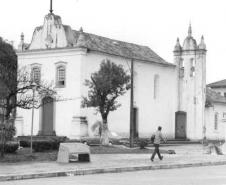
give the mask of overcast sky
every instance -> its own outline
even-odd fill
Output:
[[[70,25],[73,29],[77,30],[82,26],[84,31],[111,38],[148,46],[156,52],[168,62],[173,62],[173,49],[176,42],[178,36],[182,45],[187,34],[189,22],[191,21],[192,27],[192,33],[197,42],[200,42],[201,35],[203,35],[207,46],[207,83],[223,79],[226,79],[226,0],[132,0],[53,0],[53,7],[54,13],[61,16],[63,24]],[[14,41],[16,46],[20,38],[20,33],[24,32],[26,42],[30,42],[35,27],[43,24],[44,17],[49,11],[49,0],[1,0],[0,23],[0,36],[6,39]]]

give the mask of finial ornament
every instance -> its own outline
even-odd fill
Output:
[[[83,32],[83,28],[81,27],[80,26],[79,32]]]
[[[86,37],[83,31],[83,30],[82,26],[79,30],[79,34],[77,42],[77,46],[80,47],[86,47]]]
[[[204,36],[202,34],[201,39],[199,46],[199,49],[206,49],[206,45],[204,41]]]
[[[188,36],[191,37],[192,35],[192,31],[191,22],[189,23]]]
[[[204,42],[204,36],[202,34],[201,39],[201,41]]]
[[[175,47],[174,48],[175,53],[177,51],[181,51],[182,48],[181,47],[179,40],[179,38],[177,38]]]
[[[50,13],[52,14],[53,11],[52,6],[52,0],[50,0]]]

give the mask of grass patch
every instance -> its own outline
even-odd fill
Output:
[[[35,161],[55,161],[57,157],[57,151],[40,152],[36,152],[31,155],[30,153],[30,149],[28,148],[23,148],[19,150],[18,150],[14,153],[6,153],[4,158],[0,158],[0,162],[9,162],[11,163]]]
[[[12,154],[5,154],[5,156],[2,160],[0,157],[0,162],[8,162],[12,163],[25,162],[32,162],[51,161],[56,161],[57,159],[57,155],[58,151],[56,150],[52,151],[40,152],[34,152],[31,156],[30,151],[30,149],[28,148],[23,148]],[[94,154],[149,154],[153,152],[153,148],[149,149],[130,148],[120,145],[113,145],[111,146],[90,146],[91,154],[91,155]],[[161,153],[167,153],[167,151],[165,150],[161,150]]]

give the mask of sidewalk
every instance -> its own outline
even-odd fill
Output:
[[[203,149],[202,145],[184,145],[180,146],[168,146],[162,147],[162,149],[169,150],[175,150],[176,154],[163,154],[164,158],[162,162],[156,157],[154,162],[150,162],[150,154],[105,154],[91,155],[91,162],[87,163],[77,163],[61,164],[54,162],[31,162],[14,164],[4,163],[0,163],[0,181],[37,178],[50,177],[62,176],[83,175],[100,173],[121,172],[127,171],[146,170],[166,169],[173,168],[179,168],[195,166],[217,165],[221,165],[226,164],[226,155],[211,155],[203,154]]]

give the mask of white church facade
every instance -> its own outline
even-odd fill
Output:
[[[157,126],[161,125],[165,134],[169,138],[176,138],[198,140],[204,137],[212,139],[220,139],[224,138],[224,120],[221,116],[226,110],[226,99],[220,95],[215,96],[215,90],[206,88],[206,46],[202,36],[200,44],[196,44],[196,40],[192,36],[191,26],[189,26],[188,35],[181,46],[178,38],[174,51],[174,63],[168,63],[148,47],[120,41],[84,32],[81,28],[79,31],[72,30],[70,26],[63,25],[60,17],[51,12],[45,16],[43,26],[36,27],[30,44],[25,44],[23,34],[17,51],[19,67],[27,66],[35,78],[53,83],[59,95],[68,101],[56,101],[46,104],[34,112],[34,134],[41,135],[51,135],[66,136],[73,139],[85,136],[93,136],[94,134],[90,129],[93,123],[101,119],[100,115],[92,108],[81,108],[81,97],[87,95],[88,90],[84,83],[86,79],[90,79],[90,75],[98,70],[102,61],[107,60],[122,65],[125,70],[130,74],[132,61],[133,62],[134,96],[133,100],[135,119],[135,131],[142,137],[149,137],[156,130]],[[115,111],[110,113],[108,118],[109,130],[123,137],[129,135],[130,123],[130,90],[127,93],[118,99],[122,106]],[[30,135],[31,129],[31,110],[26,110],[18,109],[16,121],[17,135]],[[44,97],[43,102],[47,99],[53,99],[56,97]],[[216,119],[216,112],[218,116]]]

